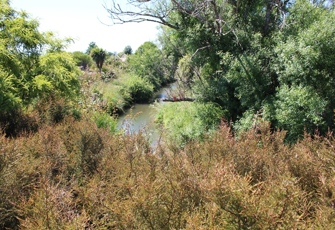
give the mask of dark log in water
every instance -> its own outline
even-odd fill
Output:
[[[161,101],[166,102],[178,102],[185,101],[189,101],[191,102],[195,100],[192,98],[164,98],[162,99],[161,100]]]

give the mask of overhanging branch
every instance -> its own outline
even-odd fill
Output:
[[[168,5],[165,1],[141,0],[127,0],[127,5],[131,6],[132,10],[124,10],[120,5],[116,3],[116,0],[112,0],[111,6],[109,8],[105,3],[104,7],[109,14],[114,24],[136,23],[145,22],[152,22],[167,26],[174,29],[178,29],[178,26],[172,24],[167,21],[170,14],[173,10],[173,8],[168,6]],[[151,6],[155,5],[155,7],[150,8],[148,5],[149,3]]]
[[[224,36],[231,33],[238,39],[232,27],[221,17],[226,3],[215,0],[202,0],[198,1],[180,0],[126,0],[125,4],[121,5],[117,3],[118,0],[111,0],[111,5],[109,8],[105,3],[104,7],[109,14],[114,24],[118,24],[148,22],[152,22],[167,26],[174,29],[179,29],[181,25],[175,24],[169,19],[174,12],[185,14],[195,18],[212,29],[213,32],[220,36]],[[130,10],[124,10],[128,5]]]

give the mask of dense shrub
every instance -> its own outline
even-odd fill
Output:
[[[306,136],[296,144],[289,146],[284,144],[285,132],[271,132],[268,124],[260,122],[257,130],[251,130],[240,134],[238,139],[234,138],[228,125],[222,122],[219,130],[200,142],[194,141],[186,144],[182,150],[170,144],[170,149],[162,144],[153,155],[146,137],[140,133],[136,135],[115,135],[104,129],[100,129],[92,122],[83,118],[80,122],[67,117],[62,123],[46,125],[36,133],[12,139],[1,136],[0,155],[0,228],[21,229],[185,229],[333,229],[335,213],[334,206],[335,183],[333,172],[335,164],[334,149],[335,141],[332,135],[326,138]]]
[[[168,138],[170,141],[175,143],[180,146],[182,146],[186,143],[191,140],[201,140],[204,136],[207,133],[215,130],[220,122],[221,118],[223,117],[224,113],[220,108],[213,103],[209,103],[205,104],[201,103],[194,103],[184,102],[182,103],[166,103],[161,105],[157,117],[157,122],[163,124],[165,129],[167,130]]]
[[[81,68],[83,70],[87,70],[91,66],[93,65],[93,61],[90,55],[83,53],[79,51],[74,51],[72,55],[75,62],[77,66]]]
[[[125,98],[129,98],[130,102],[133,103],[142,103],[147,102],[151,100],[154,92],[153,87],[154,89],[153,85],[144,79],[139,77],[135,75],[131,75],[126,81],[122,89],[121,90],[122,96],[123,94]]]
[[[154,92],[153,85],[146,80],[135,75],[128,74],[122,71],[121,77],[116,79],[112,79],[111,81],[107,81],[99,79],[92,80],[89,75],[85,74],[83,78],[87,86],[84,92],[84,101],[85,107],[91,110],[103,110],[111,115],[120,115],[134,103],[147,103],[152,100]]]
[[[36,132],[38,128],[38,122],[36,117],[31,114],[28,114],[20,110],[11,110],[13,111],[9,111],[2,113],[0,113],[0,131],[4,133],[7,137],[15,137],[25,132],[29,133],[30,132]]]

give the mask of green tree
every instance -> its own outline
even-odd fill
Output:
[[[318,95],[313,88],[309,87],[295,86],[288,87],[287,85],[283,85],[279,90],[277,95],[278,99],[277,99],[275,104],[276,112],[275,110],[276,118],[278,123],[278,127],[289,131],[287,136],[287,140],[292,142],[296,140],[303,135],[305,129],[308,133],[312,133],[319,128],[323,128],[324,122],[322,116],[325,110],[327,103],[327,101]]]
[[[163,73],[162,56],[161,52],[155,44],[151,42],[146,42],[140,46],[136,51],[134,55],[129,56],[128,60],[131,70],[136,74],[141,77],[145,79],[149,82],[154,85],[154,89],[156,90],[164,83],[166,83]]]
[[[117,23],[148,21],[153,21],[166,26],[161,29],[160,39],[162,47],[162,52],[168,56],[174,65],[178,65],[176,76],[183,80],[193,92],[198,101],[207,102],[216,102],[226,113],[226,119],[231,120],[237,124],[240,119],[246,125],[254,112],[270,121],[274,129],[279,128],[288,130],[288,138],[294,140],[295,136],[299,136],[304,128],[311,134],[316,127],[323,133],[327,132],[328,127],[334,130],[335,88],[334,64],[335,12],[331,3],[322,1],[316,1],[298,0],[293,2],[286,0],[255,1],[191,0],[170,0],[149,3],[128,1],[134,6],[133,11],[124,11],[120,8],[113,7],[108,11]],[[291,115],[292,125],[287,122],[283,117],[296,109],[300,109],[296,116]],[[294,102],[300,93],[305,100],[299,102],[303,107],[298,107]],[[319,99],[321,107],[317,107],[311,96]],[[141,65],[137,65],[139,73],[141,73]],[[292,103],[284,104],[286,99]],[[316,108],[321,112],[316,114]]]
[[[92,58],[95,62],[100,73],[102,72],[102,67],[105,61],[107,55],[106,51],[101,48],[96,47],[91,50],[91,56]]]
[[[92,49],[97,47],[96,43],[95,42],[91,42],[88,47],[85,53],[89,55],[91,54]]]
[[[131,47],[131,45],[130,47],[129,45],[125,47],[123,53],[124,51],[124,54],[130,55],[134,52],[133,51]]]
[[[9,1],[0,1],[0,82],[1,86],[0,99],[1,114],[26,106],[34,100],[45,98],[58,95],[67,98],[75,97],[79,91],[79,84],[78,79],[79,71],[74,62],[70,54],[63,51],[67,41],[54,38],[52,33],[42,33],[38,31],[38,22],[29,18],[27,13],[15,11],[9,4]]]
[[[77,66],[80,66],[84,68],[82,69],[87,69],[88,67],[92,65],[93,61],[91,56],[83,53],[79,51],[75,51],[77,52],[73,52],[73,56],[74,60],[75,61]]]
[[[334,119],[335,99],[333,95],[335,94],[335,68],[334,64],[335,60],[335,29],[333,26],[335,22],[335,11],[322,7],[317,7],[311,3],[305,1],[299,0],[291,10],[290,26],[287,29],[290,36],[278,43],[275,51],[278,57],[277,71],[280,76],[280,83],[290,86],[299,85],[310,88],[320,97],[327,102],[322,117],[328,126],[324,128],[324,132],[328,132],[327,127],[334,129]],[[293,22],[299,22],[303,28],[297,28]],[[302,20],[307,16],[314,20]]]

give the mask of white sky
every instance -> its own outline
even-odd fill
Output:
[[[157,24],[147,22],[145,23],[132,23],[120,25],[113,25],[108,13],[103,6],[104,3],[109,4],[109,0],[11,0],[11,6],[17,10],[23,10],[29,13],[31,17],[37,19],[40,23],[40,31],[50,31],[55,33],[58,38],[72,37],[76,42],[68,47],[68,51],[80,51],[85,52],[90,42],[95,42],[99,47],[111,52],[122,52],[126,46],[130,45],[134,51],[142,44],[146,41],[156,41],[158,32],[157,28]],[[125,0],[119,0],[119,2],[125,2]],[[113,26],[103,25],[106,24]]]

